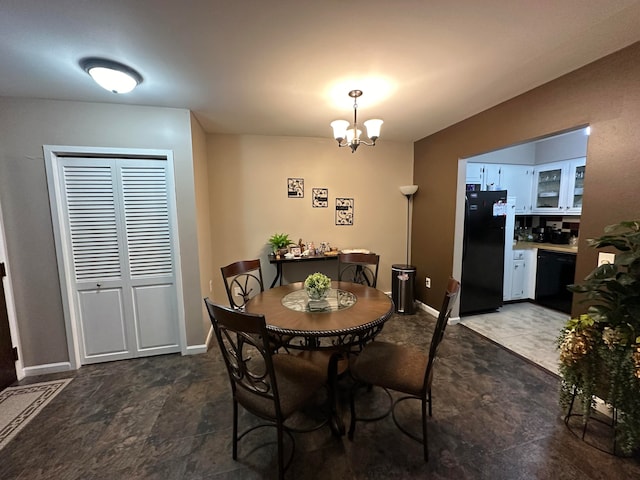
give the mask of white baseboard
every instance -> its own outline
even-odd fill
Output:
[[[422,302],[418,301],[416,301],[417,304],[420,309],[437,318],[438,317],[440,312],[434,308]],[[459,316],[457,317],[450,317],[447,323],[448,325],[452,325],[456,324],[460,322],[460,318]]]
[[[24,367],[23,372],[25,377],[29,377],[34,376],[69,371],[73,370],[70,362],[60,362],[58,363],[44,364],[40,365]]]
[[[199,345],[195,345],[187,346],[186,350],[185,355],[194,355],[199,354],[206,353],[208,349],[206,344],[203,344]]]
[[[214,336],[213,326],[211,326],[208,333],[205,344],[209,348],[211,348],[212,344],[213,344],[215,335]]]

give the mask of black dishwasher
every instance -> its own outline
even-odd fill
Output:
[[[567,285],[574,283],[576,255],[569,253],[561,253],[539,249],[537,259],[536,283],[535,300],[537,304],[570,314],[571,310],[573,294],[567,289]]]

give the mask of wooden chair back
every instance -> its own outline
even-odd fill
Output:
[[[220,268],[224,283],[230,306],[235,309],[243,310],[248,300],[259,293],[264,291],[264,285],[260,260],[257,259],[253,260],[248,260],[238,261]]]
[[[342,253],[338,255],[338,280],[351,282],[365,285],[376,288],[379,262],[379,255],[371,253]]]
[[[427,366],[425,373],[424,385],[423,387],[425,395],[430,390],[433,377],[433,371],[435,362],[437,358],[437,352],[444,335],[447,324],[460,289],[460,282],[451,277],[448,282],[443,301],[431,340]]]

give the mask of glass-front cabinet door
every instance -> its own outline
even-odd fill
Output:
[[[584,184],[586,161],[585,157],[571,161],[568,176],[569,183],[567,191],[567,197],[566,212],[581,214]]]
[[[551,212],[561,212],[563,206],[561,200],[563,177],[564,172],[562,163],[552,163],[540,166],[536,170],[534,179],[533,204],[533,208],[534,212],[542,213]]]
[[[535,172],[532,197],[533,213],[552,213],[581,214],[586,158],[582,157],[575,159],[541,165],[535,168]]]

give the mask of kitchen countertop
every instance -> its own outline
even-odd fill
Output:
[[[565,244],[542,243],[536,242],[528,242],[518,241],[512,250],[518,250],[531,249],[536,248],[551,251],[573,254],[577,254],[578,250],[578,246],[572,246]]]

